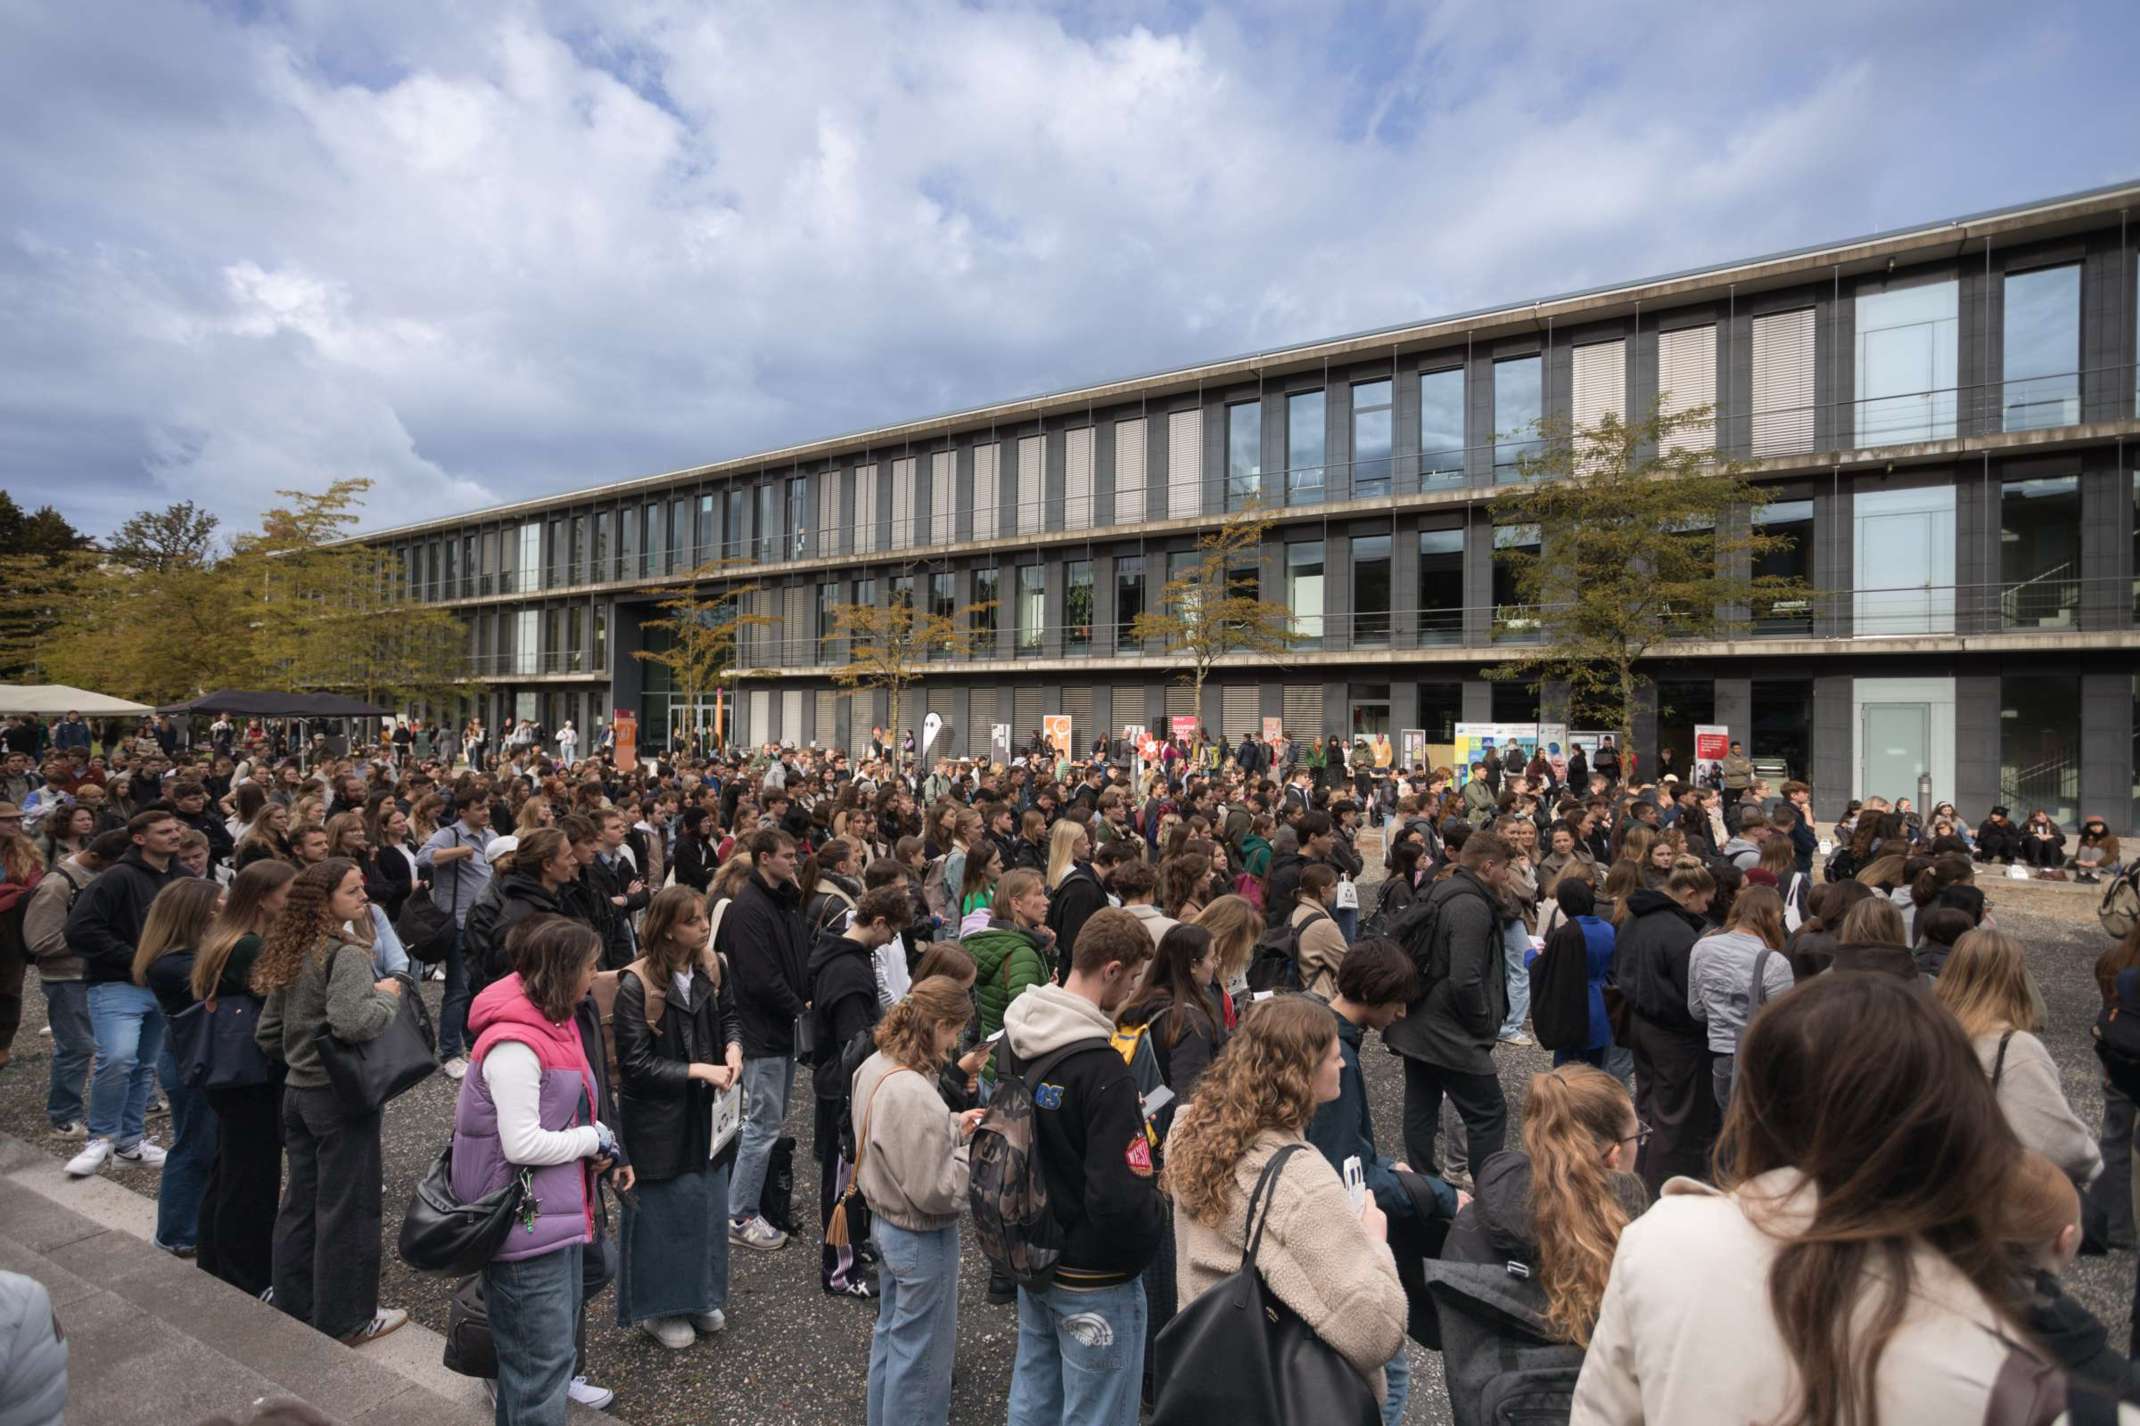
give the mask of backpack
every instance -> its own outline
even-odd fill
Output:
[[[924,870],[922,887],[924,901],[931,915],[942,920],[956,920],[956,909],[952,902],[943,877],[945,857],[940,856],[928,862]]]
[[[1249,901],[1257,912],[1262,913],[1265,909],[1265,892],[1263,879],[1250,872],[1244,871],[1236,875],[1234,885],[1234,893]]]
[[[1319,918],[1328,920],[1327,913],[1320,911],[1297,925],[1289,921],[1264,932],[1256,944],[1246,974],[1251,991],[1299,991],[1304,987],[1299,964],[1299,949],[1302,932]]]
[[[1590,1025],[1589,1018],[1588,949],[1582,926],[1570,920],[1554,930],[1545,947],[1529,966],[1530,1008],[1538,1044],[1550,1050],[1581,1051],[1588,1047]]]
[[[1848,844],[1838,846],[1825,865],[1824,870],[1825,879],[1830,883],[1848,880],[1855,876],[1859,868],[1856,858],[1851,853]]]
[[[1789,933],[1797,931],[1807,917],[1810,879],[1805,873],[1793,872],[1783,894],[1783,918],[1785,931]]]
[[[1448,968],[1437,960],[1439,918],[1444,904],[1459,895],[1471,895],[1487,901],[1491,911],[1492,901],[1469,880],[1459,882],[1453,877],[1447,882],[1433,885],[1397,918],[1389,933],[1406,951],[1419,977],[1418,995],[1412,1003],[1416,1006],[1424,1002],[1436,982],[1445,977]],[[1439,895],[1443,885],[1457,886],[1458,890]]]
[[[2106,934],[2119,941],[2130,935],[2136,925],[2140,925],[2140,859],[2106,886],[2098,906],[2099,923]]]
[[[1064,1228],[1052,1210],[1041,1162],[1034,1092],[1065,1058],[1089,1049],[1111,1049],[1109,1041],[1095,1038],[1066,1045],[1028,1066],[1019,1067],[1006,1039],[997,1043],[995,1088],[986,1113],[970,1140],[968,1197],[976,1236],[989,1263],[1021,1285],[1038,1291],[1052,1284],[1063,1246]]]

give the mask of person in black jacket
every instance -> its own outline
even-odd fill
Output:
[[[1047,877],[1049,900],[1047,926],[1055,933],[1058,958],[1057,982],[1068,979],[1074,943],[1088,917],[1108,904],[1107,894],[1089,864],[1093,844],[1083,826],[1068,817],[1053,826],[1050,837]]]
[[[514,971],[506,941],[516,924],[536,914],[564,914],[559,891],[578,877],[578,863],[563,832],[555,828],[542,828],[523,836],[509,856],[509,866],[500,868],[469,913],[463,929],[465,955],[472,996]]]
[[[632,1155],[637,1199],[624,1204],[617,1290],[619,1325],[635,1326],[671,1350],[690,1346],[700,1333],[722,1331],[729,1279],[727,1213],[737,1139],[732,1135],[718,1154],[711,1149],[716,1102],[742,1074],[743,1048],[733,979],[705,949],[710,926],[702,899],[687,887],[668,887],[651,899],[644,922],[645,956],[618,972],[613,1027],[620,1081],[621,1142]]]
[[[112,1154],[127,1165],[161,1165],[164,1151],[144,1141],[144,1120],[163,1040],[164,1020],[153,995],[131,979],[136,945],[152,904],[163,888],[183,875],[175,860],[184,826],[168,809],[138,812],[127,824],[133,848],[80,890],[68,915],[64,939],[82,961],[87,1000],[98,1035],[96,1066],[91,1085],[88,1143],[68,1168],[79,1177],[91,1174]]]
[[[1034,1135],[1050,1211],[1061,1231],[1061,1253],[1053,1283],[1042,1290],[1019,1287],[1019,1339],[1011,1389],[1010,1417],[1026,1425],[1136,1422],[1147,1306],[1141,1278],[1169,1227],[1133,1073],[1111,1044],[1115,1015],[1139,983],[1154,946],[1141,921],[1120,908],[1102,908],[1088,917],[1079,935],[1067,984],[1038,984],[1010,1003],[997,1053],[1014,1068],[1033,1071]]]
[[[651,904],[646,884],[623,851],[627,832],[624,814],[616,808],[606,808],[593,819],[598,829],[592,857],[582,868],[581,883],[609,909],[603,960],[605,969],[618,969],[636,957],[638,944],[631,921],[634,914]]]
[[[222,865],[233,854],[234,842],[222,816],[210,808],[207,788],[197,781],[184,781],[175,785],[170,791],[170,806],[181,822],[204,835],[209,842],[209,858],[211,867]]]
[[[675,884],[686,886],[703,894],[707,891],[718,859],[706,836],[705,826],[707,814],[703,807],[687,806],[679,816],[679,830],[674,851],[673,870]]]
[[[2011,822],[2008,807],[1992,806],[1986,820],[1976,830],[1975,860],[1987,864],[1997,861],[2011,866],[2024,850],[2020,829]]]
[[[1299,852],[1275,857],[1268,872],[1265,912],[1267,928],[1275,929],[1286,924],[1298,903],[1301,873],[1309,863],[1330,863],[1334,837],[1330,814],[1312,810],[1300,818],[1297,827]]]
[[[722,917],[715,942],[734,972],[743,1048],[744,1121],[730,1194],[731,1242],[767,1251],[783,1246],[787,1237],[764,1220],[759,1208],[767,1162],[784,1121],[792,1093],[795,1064],[795,1022],[806,1010],[806,935],[800,910],[795,843],[785,833],[767,828],[738,846],[747,850],[752,870]]]
[[[1637,1110],[1652,1135],[1641,1151],[1638,1170],[1653,1198],[1666,1179],[1678,1175],[1701,1178],[1721,1124],[1713,1089],[1707,1031],[1688,1010],[1688,963],[1693,943],[1708,930],[1704,916],[1717,886],[1709,871],[1691,858],[1681,858],[1660,889],[1634,891],[1616,939],[1612,981],[1630,1004],[1630,1041],[1637,1077]]]
[[[910,905],[903,887],[881,886],[864,894],[843,929],[820,932],[809,961],[810,1011],[816,1048],[812,1079],[816,1106],[814,1149],[820,1163],[820,1224],[826,1228],[854,1170],[854,1153],[849,1098],[853,1072],[875,1049],[871,1034],[881,1017],[874,957],[906,924]],[[867,1238],[866,1228],[851,1221],[847,1244],[821,1246],[820,1285],[827,1293],[873,1300],[876,1291],[856,1250]],[[867,1219],[858,1197],[853,1212]]]

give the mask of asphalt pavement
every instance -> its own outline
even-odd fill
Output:
[[[818,1289],[814,1232],[773,1253],[733,1248],[727,1331],[677,1353],[615,1323],[614,1297],[606,1290],[590,1310],[589,1375],[617,1392],[614,1415],[637,1426],[748,1422],[756,1426],[843,1426],[863,1420],[869,1336],[875,1304],[827,1297]],[[2098,1004],[2090,967],[2106,942],[2093,923],[2092,902],[2067,888],[2014,886],[1985,879],[1998,924],[2025,940],[2051,1016],[2045,1039],[2061,1071],[2067,1098],[2086,1123],[2100,1122],[2101,1086],[2087,1035]],[[388,1107],[384,1140],[388,1246],[380,1301],[409,1309],[418,1321],[441,1331],[446,1323],[447,1283],[412,1272],[396,1260],[391,1245],[403,1204],[446,1137],[456,1086],[439,1074]],[[969,1241],[963,1256],[950,1421],[968,1426],[1004,1421],[1016,1338],[1015,1308],[987,1304],[985,1263]],[[37,1034],[44,1015],[33,974],[12,1064],[0,1076],[0,1128],[64,1160],[75,1148],[46,1134],[43,1110],[51,1042]],[[2068,1285],[2108,1325],[2113,1343],[2125,1341],[2136,1258],[2127,1250],[2077,1263]],[[1371,1042],[1364,1059],[1372,1109],[1385,1152],[1400,1153],[1402,1074],[1393,1058]],[[1438,1355],[1414,1347],[1412,1400],[1407,1423],[1450,1421]],[[802,1147],[797,1164],[798,1216],[815,1223],[815,1166],[808,1156],[811,1114],[805,1078],[788,1129]],[[1550,1066],[1542,1050],[1504,1048],[1498,1056],[1515,1130],[1528,1077]],[[153,1196],[155,1172],[123,1168],[105,1177]],[[435,1010],[440,986],[424,987]]]

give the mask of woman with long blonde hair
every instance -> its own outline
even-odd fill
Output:
[[[1642,1132],[1628,1091],[1615,1077],[1590,1065],[1571,1064],[1529,1077],[1523,1114],[1522,1149],[1497,1152],[1476,1167],[1477,1197],[1458,1213],[1438,1260],[1424,1265],[1441,1309],[1442,1348],[1454,1419],[1461,1426],[1477,1423],[1483,1385],[1512,1355],[1530,1370],[1578,1371],[1602,1307],[1620,1234],[1648,1205],[1643,1184],[1631,1171]]]
[[[1046,884],[1049,897],[1047,925],[1054,932],[1058,982],[1067,980],[1078,934],[1092,913],[1108,905],[1108,899],[1088,861],[1092,853],[1092,841],[1084,825],[1067,817],[1056,823],[1050,835]]]
[[[1933,994],[1961,1026],[1992,1084],[1993,1094],[2022,1148],[2036,1151],[2060,1167],[2078,1185],[2084,1187],[2102,1170],[2101,1152],[2095,1137],[2075,1114],[2063,1094],[2060,1072],[2038,1035],[2045,1023],[2043,1002],[2028,971],[2025,950],[2016,939],[1998,930],[1981,927],[1960,936],[1933,986]]]
[[[1264,929],[1264,916],[1244,896],[1229,894],[1216,897],[1189,922],[1211,932],[1217,964],[1216,980],[1223,993],[1221,1009],[1228,1029],[1236,1023],[1237,998],[1248,991],[1245,972]]]
[[[1403,1344],[1408,1306],[1386,1241],[1387,1223],[1371,1195],[1355,1210],[1339,1172],[1305,1137],[1318,1106],[1338,1098],[1343,1063],[1335,1019],[1323,1003],[1303,996],[1282,996],[1254,1003],[1199,1081],[1195,1095],[1174,1117],[1162,1183],[1174,1202],[1178,1305],[1185,1307],[1239,1269],[1248,1239],[1248,1199],[1276,1155],[1287,1157],[1267,1186],[1257,1267],[1267,1287],[1358,1372],[1380,1400],[1385,1395],[1384,1368]]]
[[[195,960],[223,900],[223,888],[214,880],[184,877],[167,884],[153,902],[136,948],[131,979],[153,993],[165,1030],[155,1064],[171,1115],[172,1139],[158,1184],[155,1245],[177,1256],[190,1259],[197,1252],[201,1203],[217,1149],[217,1123],[203,1094],[180,1077],[169,1034],[169,1022],[192,1007],[191,977]]]

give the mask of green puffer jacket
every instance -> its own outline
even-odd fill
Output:
[[[1032,985],[1045,983],[1050,979],[1049,960],[1035,934],[1012,925],[995,925],[964,938],[960,943],[976,964],[975,998],[979,1011],[979,1034],[985,1038],[1002,1028],[1004,1013],[1009,1004]]]

